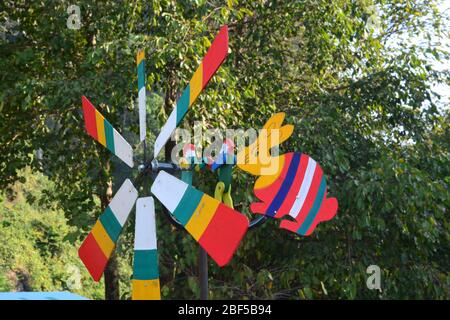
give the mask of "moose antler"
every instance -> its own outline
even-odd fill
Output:
[[[286,125],[282,126],[285,117],[285,113],[277,113],[270,118],[259,132],[259,135],[255,141],[247,147],[243,148],[237,155],[237,166],[244,171],[256,176],[260,176],[255,184],[255,188],[269,183],[272,177],[278,173],[283,164],[283,157],[277,156],[271,156],[270,150],[288,139],[292,134],[294,129],[294,125]]]

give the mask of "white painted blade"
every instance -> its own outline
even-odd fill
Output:
[[[134,164],[133,159],[133,150],[130,144],[114,129],[113,130],[113,135],[115,151],[114,150],[115,155],[121,159],[123,161],[131,168],[133,168]]]
[[[173,213],[181,200],[188,186],[186,183],[171,175],[164,171],[160,171],[153,184],[151,188],[151,191],[166,208],[172,213]]]
[[[138,196],[138,192],[129,179],[126,179],[117,192],[114,196],[109,205],[109,206],[113,213],[116,218],[122,227],[125,223],[134,204]]]
[[[141,142],[145,140],[146,136],[146,91],[145,87],[144,87],[139,90],[138,96],[139,100],[138,99],[139,107],[139,115],[140,135],[140,140]]]
[[[146,197],[144,198],[139,198],[136,203],[136,210],[135,233],[135,239],[134,250],[150,250],[157,249],[157,241],[155,219],[155,210],[154,201],[153,197]]]
[[[177,125],[176,122],[177,113],[176,108],[175,108],[170,115],[165,124],[162,128],[155,142],[154,147],[154,158],[156,158],[164,146],[171,136],[173,131],[175,130]]]

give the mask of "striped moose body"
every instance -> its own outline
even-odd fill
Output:
[[[250,208],[253,213],[263,214],[270,217],[277,218],[281,218],[288,215],[293,219],[285,219],[281,222],[280,227],[291,231],[301,235],[310,235],[319,222],[330,220],[335,216],[338,205],[336,198],[327,198],[327,190],[326,179],[320,166],[312,158],[305,154],[297,153],[288,153],[280,156],[279,160],[280,166],[278,174],[273,176],[273,180],[266,185],[260,185],[254,188],[254,194],[263,202],[252,203]]]

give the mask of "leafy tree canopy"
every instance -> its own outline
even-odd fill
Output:
[[[6,188],[19,178],[17,170],[28,165],[49,177],[57,187],[46,196],[49,202],[56,201],[72,225],[77,227],[69,238],[75,242],[91,227],[100,208],[97,198],[105,197],[111,177],[116,187],[129,172],[84,133],[80,95],[86,95],[130,142],[137,142],[137,84],[134,55],[139,47],[146,50],[147,89],[152,93],[148,103],[148,142],[150,146],[182,89],[187,83],[221,25],[228,24],[230,29],[230,55],[182,124],[188,128],[197,120],[205,127],[260,127],[274,111],[286,111],[287,121],[296,125],[294,134],[282,149],[306,152],[319,162],[328,176],[330,192],[339,199],[339,212],[334,220],[319,227],[311,237],[301,238],[278,229],[275,222],[267,223],[247,235],[231,264],[223,270],[211,265],[210,276],[211,297],[219,298],[449,298],[449,225],[447,212],[449,207],[449,109],[432,90],[433,83],[449,83],[449,72],[434,70],[435,62],[448,61],[448,47],[439,41],[448,36],[448,18],[442,17],[435,0],[241,1],[236,0],[220,1],[77,1],[81,11],[81,28],[73,31],[66,26],[70,1],[7,1],[0,3],[0,19],[18,22],[0,41],[0,183]],[[164,217],[158,215],[158,224],[162,293],[164,298],[195,298],[198,293],[195,244],[187,235],[172,228]],[[253,178],[236,171],[233,196],[238,210],[248,213]],[[378,264],[382,271],[382,292],[368,290],[365,283],[367,265]],[[130,222],[119,252],[131,265],[132,226]],[[194,183],[202,190],[213,191],[213,176],[201,175]],[[35,156],[38,149],[42,150],[42,158]]]

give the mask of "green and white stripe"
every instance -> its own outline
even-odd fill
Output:
[[[135,239],[134,252],[133,279],[138,280],[150,280],[159,278],[158,263],[156,230],[155,221],[155,210],[153,197],[147,197],[143,198],[139,198],[136,203]]]
[[[138,51],[137,56],[137,63],[138,85],[138,96],[139,114],[140,136],[140,141],[144,141],[146,136],[146,99],[145,76],[145,55],[144,51]]]

